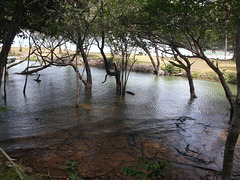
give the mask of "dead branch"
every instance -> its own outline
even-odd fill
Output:
[[[19,175],[20,179],[24,180],[22,179],[24,179],[24,177],[20,171],[19,167],[18,166],[14,161],[13,163],[14,159],[10,158],[6,152],[1,148],[0,147],[0,151],[6,158],[11,164],[15,169],[17,174]]]
[[[28,71],[25,70],[20,73],[16,73],[16,74],[20,74],[23,75],[37,73],[37,72],[47,68],[51,66],[51,64],[47,64],[47,65],[42,66],[36,69],[35,69]]]
[[[108,74],[106,74],[105,77],[104,81],[101,83],[105,83],[107,80]]]

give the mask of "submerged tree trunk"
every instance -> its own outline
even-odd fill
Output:
[[[77,48],[80,52],[84,62],[86,70],[87,76],[87,84],[85,86],[87,89],[91,89],[92,87],[92,78],[91,71],[88,61],[86,53],[83,47],[84,40],[80,38],[78,40]]]
[[[232,174],[233,164],[234,156],[234,152],[235,148],[238,138],[240,131],[240,20],[239,18],[236,33],[236,39],[235,50],[237,69],[237,95],[235,103],[233,117],[232,121],[228,134],[225,146],[224,157],[222,175],[222,179],[225,180],[231,180]]]
[[[190,89],[190,95],[191,99],[197,98],[196,93],[195,95],[195,90],[193,82],[193,79],[191,73],[190,68],[186,68],[185,70],[187,75],[188,80]]]
[[[171,62],[171,61],[169,62],[176,66],[185,70],[185,72],[186,72],[189,84],[190,92],[190,96],[191,100],[192,100],[196,98],[197,98],[197,96],[195,92],[194,83],[193,85],[193,80],[191,72],[191,65],[192,65],[187,57],[181,54],[181,53],[178,49],[177,47],[173,46],[171,47],[175,59],[179,64],[174,63],[176,62]],[[184,64],[178,57],[179,56],[184,60],[187,65]]]
[[[116,80],[116,92],[119,94],[121,94],[121,81],[120,74],[121,74],[117,67],[116,62],[114,65],[114,71],[110,71],[110,66],[109,68],[108,60],[106,56],[104,51],[105,39],[105,35],[103,31],[102,30],[102,35],[101,46],[99,42],[99,41],[96,40],[98,45],[98,47],[103,58],[106,71],[107,74],[106,75],[105,82],[108,75],[110,76],[114,76]]]
[[[6,35],[4,41],[3,39],[3,44],[2,49],[0,55],[0,86],[1,88],[1,83],[4,70],[5,67],[7,63],[7,57],[11,47],[13,41],[16,35],[19,30],[19,26],[22,20],[23,14],[25,7],[25,0],[17,0],[16,4],[16,8],[13,15],[12,21],[9,27],[9,30]]]

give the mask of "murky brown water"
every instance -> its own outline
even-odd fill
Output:
[[[132,73],[130,77],[127,90],[135,92],[136,96],[128,95],[122,100],[115,93],[115,80],[110,78],[106,83],[102,84],[105,74],[102,69],[93,68],[93,88],[91,93],[82,89],[81,98],[81,104],[79,108],[75,108],[76,82],[74,71],[70,68],[58,68],[54,67],[40,72],[42,82],[38,83],[32,80],[38,75],[31,75],[29,79],[26,97],[22,93],[25,76],[12,74],[20,71],[21,65],[10,71],[7,87],[8,92],[7,104],[13,110],[0,113],[0,146],[12,156],[22,160],[25,164],[48,174],[54,179],[64,177],[59,167],[67,160],[81,161],[81,168],[83,177],[93,179],[121,179],[125,177],[118,175],[122,166],[137,164],[138,157],[144,156],[154,161],[162,159],[169,159],[175,167],[166,174],[166,179],[200,179],[204,177],[217,178],[221,169],[227,125],[229,117],[229,107],[220,84],[215,82],[195,80],[196,92],[198,97],[194,102],[189,101],[188,83],[185,78],[175,77],[156,77],[150,74]],[[240,172],[240,154],[238,145],[234,171],[237,176]],[[5,105],[1,99],[1,106]],[[232,86],[235,92],[236,87]]]

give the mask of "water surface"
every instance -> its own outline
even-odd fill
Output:
[[[181,163],[211,168],[220,171],[227,125],[229,118],[229,105],[226,99],[223,89],[219,83],[200,80],[194,80],[197,97],[194,101],[190,101],[188,82],[186,78],[178,77],[161,76],[157,77],[151,74],[132,72],[126,89],[136,94],[134,95],[127,94],[124,99],[115,94],[115,79],[110,76],[104,84],[105,73],[104,69],[92,68],[93,80],[92,92],[86,91],[83,86],[81,92],[80,107],[75,109],[76,91],[76,76],[72,67],[52,67],[41,71],[41,83],[35,82],[36,74],[29,76],[27,87],[26,96],[22,94],[25,76],[13,74],[21,71],[25,65],[23,64],[10,70],[7,85],[7,106],[11,106],[11,111],[1,112],[0,117],[0,144],[6,151],[13,152],[19,150],[25,151],[36,148],[44,149],[57,146],[66,144],[66,139],[71,142],[71,147],[75,147],[72,151],[84,146],[88,148],[77,157],[100,158],[99,162],[106,163],[107,159],[112,161],[110,157],[101,158],[106,153],[119,153],[117,157],[120,164],[129,159],[129,154],[135,157],[141,155],[152,157],[169,159],[177,164]],[[231,85],[232,90],[236,95],[236,86]],[[119,165],[109,164],[111,168]],[[5,106],[2,99],[0,105]],[[91,165],[96,169],[99,165]],[[139,155],[132,155],[137,151]],[[69,157],[74,155],[69,152]]]

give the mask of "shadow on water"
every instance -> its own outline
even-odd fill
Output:
[[[163,159],[169,159],[176,168],[172,170],[169,176],[170,179],[184,179],[188,177],[195,179],[206,176],[211,171],[210,175],[220,172],[223,154],[226,131],[229,115],[229,106],[222,89],[219,83],[199,80],[194,80],[198,99],[189,100],[189,92],[187,79],[179,77],[169,77],[161,76],[157,77],[151,74],[137,73],[132,72],[128,84],[127,89],[136,95],[126,94],[125,98],[121,99],[115,94],[115,79],[110,77],[106,83],[102,84],[105,74],[104,70],[92,67],[93,79],[93,86],[92,91],[81,90],[80,107],[75,109],[76,87],[75,71],[68,67],[62,68],[54,67],[41,71],[41,83],[34,82],[36,75],[30,76],[25,97],[22,92],[25,76],[12,74],[20,70],[21,66],[11,70],[7,84],[7,106],[12,107],[12,111],[0,112],[0,146],[15,157],[19,157],[27,163],[38,168],[47,169],[55,175],[62,175],[58,167],[67,159],[80,160],[84,165],[81,170],[86,176],[100,178],[113,177],[118,178],[119,169],[123,166],[136,164],[138,157],[143,156],[156,160]],[[236,173],[240,166],[240,159],[237,158],[235,168]],[[232,86],[233,91],[236,91],[236,86]],[[240,157],[239,149],[236,156]]]

